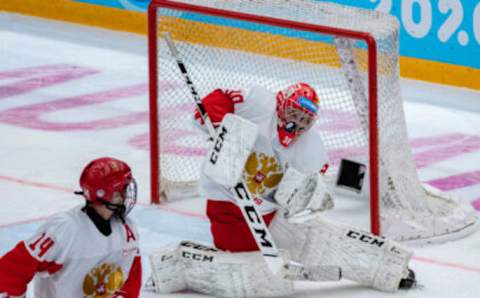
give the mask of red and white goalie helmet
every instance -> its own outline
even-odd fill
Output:
[[[125,216],[133,209],[137,198],[137,189],[136,182],[132,175],[130,167],[124,162],[120,160],[108,157],[103,157],[91,161],[84,169],[80,177],[80,184],[84,197],[90,202],[94,204],[104,204],[106,207],[120,215]],[[123,199],[119,202],[114,198],[119,195]]]
[[[284,146],[287,147],[312,126],[316,120],[320,101],[316,93],[312,87],[305,83],[298,83],[290,86],[284,90],[278,92],[276,97],[277,103],[277,129],[280,143]]]

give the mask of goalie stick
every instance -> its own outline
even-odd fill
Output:
[[[319,266],[315,266],[315,268],[306,268],[301,264],[294,262],[285,263],[279,253],[279,251],[262,217],[255,204],[249,191],[243,181],[239,181],[231,190],[249,228],[261,252],[268,267],[273,274],[278,274],[282,269],[285,277],[293,279],[314,280],[339,280],[341,277],[341,270],[339,267],[325,266],[326,268]],[[178,67],[191,94],[200,112],[202,118],[208,130],[210,137],[215,138],[217,133],[203,105],[200,97],[191,79],[175,45],[169,33],[165,31],[164,37],[170,52],[175,59]],[[306,274],[315,270],[315,274]]]
[[[257,209],[250,193],[242,181],[235,186],[231,190],[235,196],[236,202],[240,208],[251,232],[268,266],[273,274],[277,274],[282,268],[284,263],[279,254],[278,249],[260,213]],[[168,32],[164,36],[170,52],[175,59],[178,67],[182,74],[186,84],[190,91],[208,130],[210,137],[214,138],[217,134],[211,121],[204,107],[200,98],[175,45]]]

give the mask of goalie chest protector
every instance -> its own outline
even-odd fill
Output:
[[[272,212],[276,207],[271,201],[281,179],[286,166],[291,166],[300,171],[307,173],[319,172],[328,162],[327,156],[319,134],[315,132],[313,128],[302,135],[297,141],[287,148],[283,147],[278,140],[276,125],[276,105],[275,94],[260,86],[255,86],[246,93],[243,101],[235,104],[235,114],[253,122],[258,126],[258,136],[255,142],[253,150],[246,163],[243,177],[246,184],[254,197],[261,199],[256,201],[260,210],[264,214]],[[229,191],[201,173],[199,182],[201,195],[210,200],[228,201],[235,202],[235,199]]]

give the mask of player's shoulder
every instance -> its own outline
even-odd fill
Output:
[[[54,232],[58,235],[70,235],[74,234],[76,229],[78,228],[79,224],[82,220],[81,217],[83,213],[82,206],[78,206],[69,210],[57,213],[51,216],[47,219],[43,225],[43,228],[47,231]]]
[[[78,207],[62,212],[53,215],[46,219],[44,223],[39,227],[34,235],[25,241],[29,250],[31,255],[41,259],[50,259],[63,260],[71,250],[72,244],[78,236],[78,232],[82,227],[78,225],[77,216],[78,218],[81,207]]]
[[[321,170],[325,164],[329,163],[327,153],[321,137],[319,133],[312,128],[303,135],[289,148],[291,159],[290,161],[296,169],[300,170],[307,173],[313,172],[317,172]]]
[[[78,213],[81,212],[81,208],[82,207],[78,206],[77,207],[64,211],[54,214],[47,219],[46,222],[47,223],[53,226],[63,226],[73,221],[76,221],[78,217]],[[66,225],[65,228],[69,228]]]
[[[262,86],[258,85],[254,85],[249,88],[242,91],[244,98],[243,102],[235,106],[235,113],[240,116],[252,121],[256,123],[260,122],[266,119],[268,120],[275,111],[276,107],[275,97],[275,93],[268,89]]]
[[[315,126],[312,127],[312,128],[308,130],[300,137],[298,142],[299,146],[306,146],[307,144],[316,143],[323,143],[321,136],[321,134],[317,131]]]
[[[242,91],[244,93],[245,99],[245,100],[249,101],[253,101],[259,103],[259,101],[267,100],[268,101],[275,97],[275,96],[274,92],[263,86],[259,85],[252,85],[251,87]]]

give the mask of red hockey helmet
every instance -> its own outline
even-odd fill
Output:
[[[312,87],[305,83],[298,83],[290,86],[284,90],[278,92],[276,97],[277,101],[277,129],[280,143],[284,146],[287,147],[314,124],[316,119],[320,101],[316,93]]]
[[[80,184],[84,197],[90,202],[94,204],[105,204],[109,209],[116,210],[120,207],[122,215],[126,215],[134,206],[136,202],[137,194],[136,182],[133,178],[130,167],[124,162],[110,157],[103,157],[91,161],[84,169],[80,177]],[[119,204],[114,201],[114,196],[118,194],[123,198],[123,202]]]

